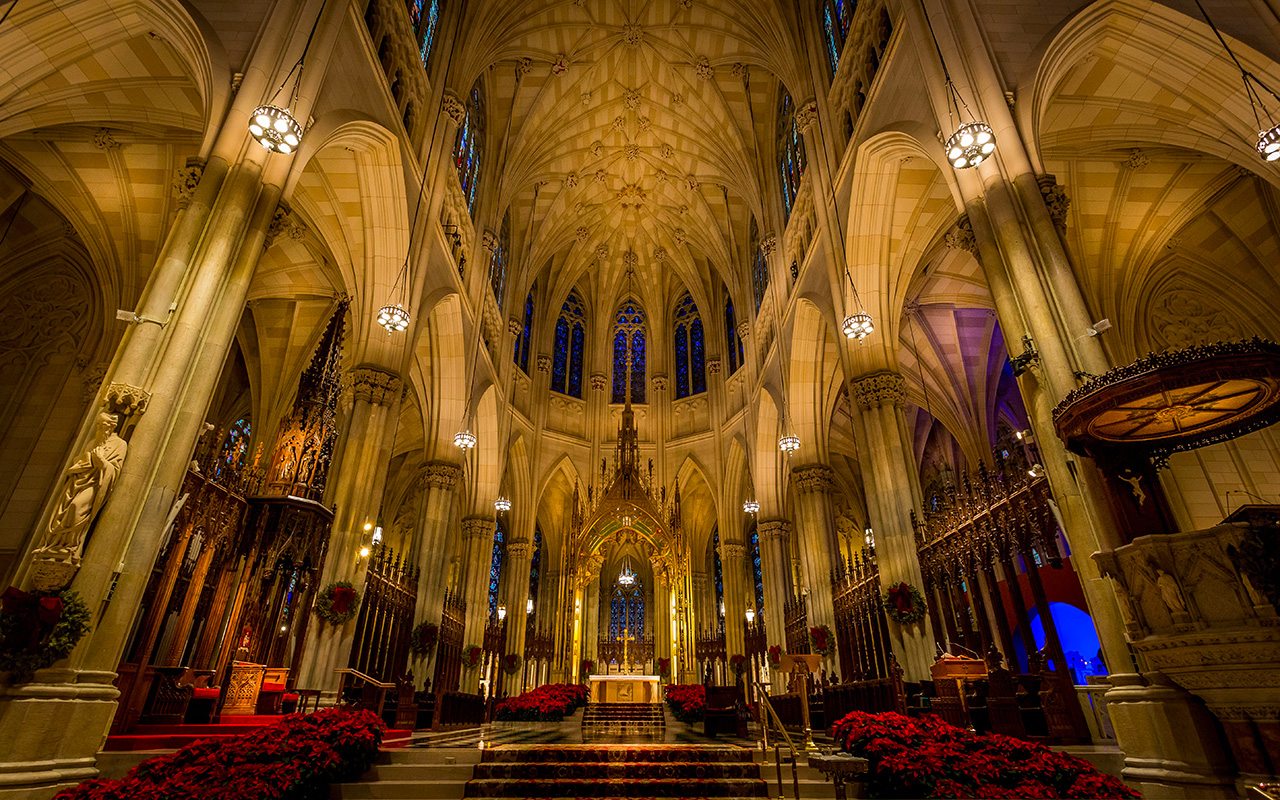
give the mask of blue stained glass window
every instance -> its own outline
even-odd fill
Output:
[[[723,584],[723,572],[722,563],[720,555],[720,542],[717,529],[713,534],[713,567],[717,615],[724,601]]]
[[[466,105],[466,114],[458,132],[453,155],[463,193],[467,200],[469,211],[474,212],[474,206],[480,174],[480,168],[484,152],[485,113],[483,91],[480,80],[477,80],[470,93]]]
[[[242,418],[231,425],[228,429],[215,465],[215,473],[211,478],[217,483],[224,486],[234,482],[247,460],[251,437],[251,424],[247,418]]]
[[[764,592],[761,565],[761,558],[759,544],[758,530],[753,526],[750,537],[755,587],[755,595],[756,609],[758,613],[764,611]]]
[[[781,186],[786,216],[790,215],[798,192],[806,165],[806,158],[802,136],[795,119],[795,107],[789,94],[783,86],[779,90],[777,152]]]
[[[615,317],[613,386],[612,403],[622,403],[626,398],[626,365],[629,352],[632,366],[631,379],[631,403],[645,403],[646,350],[645,317],[643,310],[635,302],[628,302],[620,306]]]
[[[501,521],[498,521],[494,534],[488,598],[490,617],[496,616],[498,603],[498,597],[503,563],[504,549],[504,532]]]
[[[535,530],[533,548],[530,565],[529,593],[528,597],[533,600],[535,604],[534,608],[535,614],[540,580],[540,571],[542,555],[542,535],[539,527],[535,522]]]
[[[856,0],[818,0],[821,14],[829,69],[833,77],[837,71],[844,46],[847,39],[853,15],[856,8]]]
[[[556,325],[551,387],[554,391],[580,398],[582,394],[582,376],[584,359],[585,330],[584,326],[585,310],[580,296],[575,290],[570,292],[562,306],[562,310]]]
[[[635,583],[630,586],[620,585],[615,578],[610,608],[610,638],[615,641],[621,641],[625,631],[631,637],[641,638],[645,629],[645,617],[643,584],[637,575]]]
[[[411,7],[416,6],[419,12],[414,18],[414,26],[420,38],[420,57],[424,67],[427,66],[433,47],[436,34],[438,29],[440,6],[440,0],[428,0],[424,10],[424,0],[411,0]]]
[[[527,295],[524,311],[523,327],[520,336],[516,339],[513,361],[527,374],[532,329],[532,321],[534,310],[534,292],[536,288],[536,282]]]
[[[749,252],[753,252],[752,277],[753,298],[756,312],[758,313],[769,283],[769,274],[767,262],[760,240],[758,226],[753,216],[749,230]]]
[[[508,257],[510,242],[510,216],[509,211],[503,217],[497,244],[492,255],[490,265],[490,280],[492,289],[500,311],[503,307],[505,299],[505,289],[508,267]]]
[[[675,337],[676,391],[678,399],[706,391],[703,327],[697,307],[690,295],[686,292],[677,303],[674,315],[675,325]]]
[[[744,362],[744,353],[740,339],[737,333],[736,315],[732,300],[726,289],[725,316],[729,363],[729,374],[732,375]]]

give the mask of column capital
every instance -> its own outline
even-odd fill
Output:
[[[404,384],[398,375],[380,368],[368,366],[359,366],[348,371],[344,377],[344,390],[350,393],[353,400],[362,400],[370,404],[390,406],[398,402],[404,392]]]
[[[835,490],[835,474],[833,469],[823,464],[814,464],[793,468],[792,472],[793,480],[798,490],[803,493],[816,492],[829,492]]]
[[[462,520],[462,530],[464,539],[478,538],[492,535],[496,527],[496,520],[490,517],[476,516],[467,517]]]
[[[522,558],[530,554],[531,550],[530,542],[526,539],[509,540],[506,544],[506,556],[510,559],[515,559]]]
[[[961,250],[968,252],[975,256],[979,254],[975,235],[968,214],[963,214],[957,221],[955,225],[945,236],[945,243],[949,248]]]
[[[818,108],[816,99],[811,98],[799,104],[798,104],[795,114],[795,120],[802,133],[807,133],[818,120]]]
[[[760,245],[762,252],[767,256],[771,255],[777,250],[778,242],[777,236],[772,233],[768,233],[761,238]]]
[[[770,519],[759,521],[757,528],[758,533],[761,538],[784,538],[789,535],[793,524],[788,520],[784,519]]]
[[[546,373],[550,371],[551,363],[552,360],[549,354],[541,353],[537,355],[536,364],[538,371]]]
[[[740,560],[744,558],[746,554],[746,547],[743,543],[737,542],[721,542],[722,557],[727,560]]]
[[[1070,206],[1070,199],[1066,193],[1065,187],[1057,183],[1055,175],[1050,174],[1037,175],[1036,180],[1050,217],[1055,227],[1061,232],[1066,230],[1067,216]],[[1130,161],[1131,165],[1135,158],[1131,155]]]
[[[597,372],[590,375],[590,386],[593,390],[602,391],[608,388],[608,380],[606,374]]]
[[[177,205],[179,209],[184,209],[188,206],[203,175],[204,169],[204,162],[198,159],[189,159],[184,167],[178,169],[173,179],[173,190]]]
[[[857,402],[860,407],[867,409],[888,405],[901,406],[905,403],[905,380],[899,373],[884,371],[859,377],[852,382]]]
[[[462,469],[457,465],[450,462],[435,461],[426,463],[420,470],[419,478],[427,487],[451,490],[455,487],[462,476]]]
[[[707,370],[709,374],[720,374],[722,367],[722,361],[719,357],[708,359],[706,363]]]
[[[668,384],[668,376],[665,374],[656,374],[651,377],[651,382],[652,386],[655,391],[666,391]]]
[[[737,332],[740,339],[746,339],[752,331],[750,321],[744,320],[738,323]]]
[[[508,322],[508,331],[512,337],[519,337],[523,330],[523,325],[522,321],[514,317],[509,317]]]
[[[482,247],[487,251],[492,252],[498,247],[498,235],[491,230],[485,228],[482,238]]]
[[[451,89],[446,89],[442,97],[441,106],[443,113],[452,121],[455,126],[461,125],[466,116],[466,108],[464,103],[457,93]]]

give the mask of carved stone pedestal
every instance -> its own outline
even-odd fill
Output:
[[[38,671],[29,683],[0,686],[0,730],[5,731],[6,750],[0,756],[0,798],[7,800],[47,800],[56,790],[98,776],[95,758],[104,741],[117,705],[118,690],[112,685],[115,673],[52,668]]]

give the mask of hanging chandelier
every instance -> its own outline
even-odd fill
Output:
[[[408,327],[410,320],[409,312],[398,302],[381,307],[377,319],[378,324],[387,330],[388,334],[404,331]]]
[[[468,450],[476,446],[476,436],[467,429],[455,434],[453,442],[456,446],[464,450]]]
[[[745,513],[754,514],[760,511],[760,504],[754,500],[749,499],[743,502],[743,510]]]
[[[636,582],[636,573],[631,569],[629,559],[624,565],[617,578],[617,583],[622,586],[633,586]]]
[[[956,117],[970,117],[972,121],[962,123],[947,139],[945,145],[946,157],[953,168],[958,170],[976,167],[992,155],[996,148],[994,132],[988,124],[976,118],[961,97],[952,80],[926,8],[921,0],[921,8],[944,73],[948,116],[953,125]]]
[[[1257,136],[1256,149],[1265,162],[1273,162],[1280,159],[1280,127],[1263,101],[1259,89],[1266,92],[1280,103],[1280,96],[1250,71],[1245,69],[1216,26],[1199,0],[1195,0],[1197,6],[1212,31],[1239,72],[1255,118],[1255,123],[1260,130]],[[1265,125],[1262,117],[1266,118]]]
[[[874,330],[872,317],[864,311],[852,315],[846,316],[843,321],[843,331],[847,338],[860,341],[868,337]]]
[[[512,505],[509,499],[505,497],[499,497],[494,503],[495,510],[502,512],[507,512],[511,510]]]
[[[295,151],[302,141],[303,128],[294,116],[291,109],[297,100],[307,55],[325,8],[327,0],[322,5],[307,39],[302,54],[270,99],[251,113],[248,129],[256,141],[268,151],[287,155]],[[293,87],[283,105],[277,105],[276,100],[289,82],[294,77]]]
[[[779,440],[779,446],[781,451],[791,454],[800,448],[800,439],[795,434],[789,434],[782,436]]]

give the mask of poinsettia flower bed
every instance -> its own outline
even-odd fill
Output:
[[[495,719],[507,721],[558,721],[571,714],[578,708],[586,704],[588,696],[588,686],[576,684],[547,684],[515,697],[506,699],[499,703],[495,710]]]
[[[171,754],[144,761],[119,780],[90,780],[60,792],[54,800],[166,800],[170,798],[186,800],[299,800],[328,796],[328,784],[355,779],[370,767],[386,729],[379,717],[365,710],[354,712],[339,708],[320,711],[309,715],[291,715],[276,723],[243,735],[199,740]]]
[[[682,722],[690,723],[701,722],[704,716],[706,693],[705,687],[701,684],[691,684],[687,685],[673,684],[665,687],[665,698],[675,717]]]
[[[873,714],[852,712],[832,725],[832,736],[852,754],[870,760],[866,796],[870,798],[1087,798],[1099,800],[1129,800],[1141,796],[1115,778],[1101,773],[1086,761],[1031,742],[997,734],[979,735],[955,727],[934,716],[910,718],[895,713]]]

